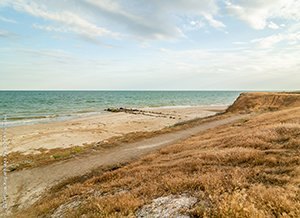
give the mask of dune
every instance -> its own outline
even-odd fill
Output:
[[[242,93],[232,105],[228,107],[227,112],[234,113],[248,113],[252,112],[273,111],[280,110],[282,109],[294,107],[299,107],[300,105],[300,93],[289,93],[277,92],[279,93],[273,92],[270,93],[266,92],[256,92],[254,93]]]

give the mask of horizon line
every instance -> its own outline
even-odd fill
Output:
[[[295,89],[177,89],[179,90],[173,89],[0,89],[0,91],[250,91],[263,92],[282,91],[289,91],[287,92],[294,91],[300,91],[300,88],[299,90]]]

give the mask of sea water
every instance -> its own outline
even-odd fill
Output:
[[[104,108],[115,107],[137,108],[150,107],[165,107],[200,106],[209,106],[228,105],[232,103],[241,92],[237,91],[0,91],[0,117],[7,116],[7,121],[6,125],[10,126],[21,125],[39,122],[46,122],[66,119],[94,114],[105,113]]]

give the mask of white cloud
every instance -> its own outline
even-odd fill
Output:
[[[15,9],[15,10],[27,13],[33,16],[42,18],[46,20],[53,21],[65,26],[69,27],[69,30],[76,33],[87,37],[94,38],[100,36],[116,36],[116,34],[102,27],[100,27],[92,23],[80,16],[70,11],[66,10],[50,10],[47,5],[39,1],[39,2],[28,0],[17,0],[6,3]]]
[[[274,29],[275,30],[280,28],[280,26],[279,26],[275,23],[271,21],[272,22],[269,22],[268,26],[270,29]]]
[[[277,35],[272,35],[267,37],[255,39],[250,42],[257,43],[258,43],[259,47],[262,48],[270,48],[274,46],[276,44],[284,40],[284,36],[281,34],[275,34]]]
[[[117,0],[80,0],[76,1],[68,0],[61,1],[57,0],[50,0],[52,1],[42,0],[37,1],[31,0],[17,0],[13,1],[3,0],[0,5],[5,6],[9,6],[19,11],[44,19],[54,23],[46,24],[36,24],[35,28],[47,31],[65,32],[60,30],[64,28],[70,32],[92,39],[105,36],[112,37],[128,36],[143,40],[152,39],[169,39],[181,37],[185,37],[183,26],[178,25],[177,20],[181,17],[192,15],[198,20],[205,20],[211,26],[218,29],[226,27],[224,23],[216,19],[219,11],[219,7],[216,0],[204,0],[200,1],[190,0],[133,0],[129,1]]]
[[[113,22],[118,26],[124,27],[131,32],[139,38],[148,38],[157,39],[174,38],[183,35],[179,29],[175,26],[166,21],[169,19],[159,19],[162,18],[160,14],[143,14],[139,13],[142,8],[138,7],[135,11],[130,11],[130,8],[127,8],[120,3],[123,1],[117,1],[107,0],[101,1],[89,0],[85,1],[92,6],[93,10],[97,10],[97,16],[99,16],[103,19],[107,19]]]
[[[85,1],[96,7],[99,13],[96,13],[102,17],[113,21],[118,25],[122,25],[136,36],[144,38],[161,39],[165,39],[183,37],[184,35],[181,29],[186,30],[196,29],[192,24],[189,28],[187,23],[182,27],[176,25],[175,20],[182,16],[184,17],[193,15],[195,17],[199,20],[199,18],[205,18],[212,27],[219,28],[226,26],[221,22],[216,20],[213,16],[218,14],[218,6],[215,0],[205,0],[201,1],[189,0],[166,0],[162,1],[158,0],[154,0],[150,1],[146,0],[133,0],[129,2],[118,0],[107,0],[103,1],[89,0]]]
[[[204,27],[205,25],[205,23],[203,21],[199,20],[193,20],[189,22],[190,25],[186,28],[195,29],[200,29]]]
[[[66,0],[62,1],[56,0],[49,1],[45,0],[36,1],[32,0],[1,0],[0,6],[10,6],[16,10],[53,22],[48,24],[36,24],[35,28],[47,31],[66,32],[72,32],[85,37],[92,39],[99,37],[114,37],[129,36],[140,39],[166,39],[184,37],[185,35],[183,31],[198,30],[207,24],[212,27],[218,29],[226,29],[226,24],[220,18],[228,14],[246,22],[255,29],[261,30],[267,27],[274,30],[283,29],[282,24],[278,25],[276,19],[281,19],[283,24],[287,21],[294,21],[296,22],[300,20],[300,0],[254,0],[250,1],[246,0],[227,0],[225,6],[228,12],[221,11],[224,14],[220,14],[220,4],[217,0],[204,0],[200,1],[192,0],[132,0],[128,1],[118,0],[77,0],[79,1]],[[186,22],[180,26],[178,19],[185,19],[185,17],[193,17],[194,22],[199,21],[198,23]],[[15,22],[12,20],[0,15],[0,20],[7,22]]]
[[[57,49],[48,49],[38,50],[34,49],[22,48],[23,49],[18,49],[15,51],[20,52],[27,54],[34,55],[35,58],[42,57],[51,58],[59,60],[64,59],[73,59],[73,56],[69,53],[63,50]]]
[[[300,1],[296,0],[263,0],[265,1],[257,0],[250,0],[252,1],[244,0],[238,0],[234,2],[230,0],[231,1],[227,1],[227,9],[230,14],[237,17],[242,20],[248,23],[252,28],[260,30],[266,28],[268,25],[268,21],[274,19],[281,19],[299,21],[300,19]],[[275,27],[275,24],[270,26]]]
[[[253,28],[258,30],[262,30],[266,28],[272,29],[277,31],[277,33],[264,37],[257,38],[252,40],[251,43],[255,43],[261,48],[270,48],[280,43],[294,44],[299,42],[299,36],[300,30],[299,26],[300,16],[300,0],[266,0],[262,1],[258,0],[249,1],[243,0],[238,0],[234,1],[230,0],[226,2],[226,7],[229,13],[230,14],[247,23]],[[278,22],[282,23],[279,25],[276,23]]]
[[[183,50],[178,50],[162,49],[160,60],[167,63],[160,66],[162,72],[171,72],[173,74],[182,76],[181,80],[184,81],[191,77],[190,85],[194,84],[194,81],[199,84],[198,87],[204,87],[202,81],[216,81],[218,88],[222,88],[224,83],[226,89],[227,87],[244,89],[253,87],[253,89],[257,88],[266,89],[272,87],[281,87],[290,88],[287,84],[295,84],[294,80],[300,79],[300,74],[298,73],[300,69],[300,61],[298,57],[300,56],[299,47],[289,46],[282,49],[272,49],[264,50],[253,48],[246,48],[239,50],[232,49],[222,50],[203,50],[199,49]],[[175,63],[181,63],[178,65],[182,68],[179,70]],[[290,77],[286,75],[296,75],[296,77]],[[274,84],[270,84],[270,81],[274,81]],[[206,88],[211,88],[208,84]],[[284,77],[284,83],[282,80]]]
[[[46,25],[33,24],[32,27],[36,29],[47,31],[52,32],[68,32],[68,29],[66,28],[60,27],[48,26],[50,25],[46,26]]]
[[[0,17],[0,21],[7,22],[8,23],[12,23],[16,24],[17,22],[15,20],[1,16]]]
[[[222,23],[222,22],[215,19],[213,17],[211,14],[208,14],[204,13],[203,15],[204,17],[208,22],[211,26],[217,29],[224,28],[226,27],[225,24]]]
[[[159,7],[164,6],[165,11],[167,11],[163,13],[169,12],[170,10],[174,10],[178,13],[187,14],[185,13],[192,14],[195,16],[202,17],[206,20],[209,25],[217,29],[224,28],[226,27],[226,25],[220,21],[215,18],[215,16],[217,16],[219,12],[219,7],[216,1],[214,0],[204,0],[200,1],[190,0],[173,0],[158,1],[158,0],[155,2],[159,2]]]
[[[289,44],[294,44],[300,42],[300,32],[296,32],[298,33],[282,33],[276,34],[262,38],[255,39],[250,42],[254,43],[258,43],[259,47],[262,48],[271,48],[275,45],[281,42],[286,42]]]

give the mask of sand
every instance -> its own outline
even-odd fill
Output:
[[[144,108],[142,110],[151,112],[145,114],[113,113],[108,113],[72,119],[72,120],[29,125],[23,126],[11,127],[7,129],[7,138],[9,146],[8,152],[20,152],[25,154],[32,153],[39,153],[40,148],[41,149],[68,148],[74,146],[83,146],[86,144],[103,141],[115,136],[121,136],[128,133],[160,130],[165,127],[171,126],[179,122],[185,121],[197,118],[209,116],[226,109],[226,106],[210,106],[202,107],[180,107],[158,108]],[[163,113],[158,115],[157,112]]]

